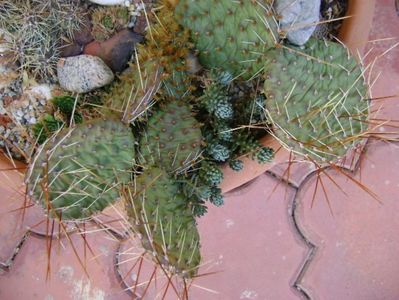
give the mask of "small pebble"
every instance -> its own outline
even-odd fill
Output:
[[[314,32],[316,25],[310,25],[319,22],[321,0],[275,0],[275,8],[279,16],[281,16],[280,25],[283,31],[287,32],[287,39],[292,43],[300,46],[305,44]]]
[[[120,5],[125,3],[125,0],[90,0],[90,2],[102,5]]]
[[[57,66],[57,74],[59,82],[62,88],[70,92],[85,93],[108,84],[112,82],[114,78],[114,75],[110,68],[98,57],[89,55],[81,55],[65,58],[60,60]]]

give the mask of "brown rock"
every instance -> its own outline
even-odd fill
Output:
[[[146,31],[148,26],[148,22],[144,14],[141,14],[143,15],[137,17],[136,22],[134,28],[133,27],[134,32],[144,35]]]
[[[83,46],[89,43],[94,40],[94,39],[91,33],[92,27],[92,25],[90,19],[89,20],[88,16],[85,16],[83,20],[83,24],[80,29],[79,31],[74,32],[74,39],[75,43],[76,43]]]
[[[84,50],[84,54],[92,55],[100,57],[114,72],[122,72],[127,66],[127,64],[131,57],[133,53],[135,48],[135,44],[142,41],[143,37],[142,36],[127,29],[124,29],[109,39],[103,42],[94,41],[86,46]]]
[[[83,46],[80,45],[76,43],[74,43],[72,44],[66,45],[61,48],[60,51],[60,56],[63,57],[67,57],[79,55],[81,54],[83,50]]]
[[[14,97],[7,95],[3,97],[3,103],[6,108],[8,106],[15,100]]]
[[[10,117],[6,115],[0,114],[0,125],[6,127],[8,123],[11,123],[12,121]]]

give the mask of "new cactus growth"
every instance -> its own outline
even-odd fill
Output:
[[[52,217],[63,219],[84,219],[89,217],[94,213],[100,211],[119,198],[120,184],[128,182],[131,177],[131,170],[133,166],[134,150],[134,140],[130,129],[118,121],[106,120],[94,120],[69,129],[64,129],[45,143],[34,158],[27,176],[28,193],[36,202],[41,204]]]
[[[349,55],[349,51],[340,44],[317,40],[311,40],[304,50],[296,48],[276,50],[269,54],[265,64],[265,74],[266,80],[264,86],[266,97],[266,107],[269,119],[274,125],[274,134],[286,147],[315,161],[333,161],[340,157],[344,156],[348,149],[357,143],[367,129],[367,121],[369,109],[367,98],[367,90],[362,71],[354,58]]]
[[[81,28],[83,12],[77,1],[71,0],[57,0],[41,1],[37,0],[15,1],[4,0],[0,2],[0,27],[5,35],[11,42],[14,59],[18,62],[22,70],[27,70],[38,79],[54,80],[56,66],[58,61],[62,38],[64,36],[73,39],[73,33]]]
[[[134,186],[130,185],[125,192],[127,210],[130,222],[134,230],[141,235],[143,247],[152,254],[156,262],[161,264],[172,274],[179,274],[186,278],[192,278],[197,272],[201,258],[200,253],[200,240],[195,220],[184,196],[180,194],[178,186],[172,178],[164,171],[155,167],[150,167],[140,175],[136,177]]]
[[[93,25],[92,30],[92,34],[95,39],[101,41],[105,40],[109,38],[116,32],[124,28],[128,25],[130,17],[127,7],[115,6],[111,6],[109,7],[101,7],[95,8],[91,16]]]
[[[249,154],[252,159],[256,160],[260,163],[268,162],[272,160],[274,154],[272,149],[263,146],[255,139],[251,131],[244,126],[251,122],[252,116],[260,117],[264,113],[263,109],[259,112],[248,106],[246,102],[238,100],[233,106],[233,100],[229,93],[228,85],[232,79],[228,72],[222,72],[211,69],[209,82],[205,82],[205,87],[203,95],[197,100],[199,109],[208,113],[201,117],[204,119],[203,135],[207,143],[206,153],[209,157],[218,162],[229,162],[229,165],[235,170],[241,169],[236,161],[231,164],[229,160],[235,160],[239,156]]]
[[[156,112],[149,118],[146,132],[143,135],[140,142],[140,149],[146,163],[156,163],[169,172],[182,171],[192,166],[201,153],[202,136],[199,122],[194,118],[188,105],[175,100],[161,106],[161,109]]]
[[[272,9],[270,5],[267,1],[255,1],[207,0],[200,0],[196,1],[188,0],[180,0],[175,9],[175,13],[177,18],[182,25],[191,30],[191,36],[199,53],[200,62],[206,67],[210,69],[215,68],[221,68],[231,73],[235,77],[241,76],[245,79],[249,79],[261,72],[264,66],[265,55],[269,49],[274,48],[278,41],[277,22],[272,13]]]

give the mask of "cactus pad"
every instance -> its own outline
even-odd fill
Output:
[[[138,45],[136,59],[136,63],[131,65],[128,71],[124,72],[120,77],[120,82],[114,85],[112,89],[106,98],[105,105],[107,110],[113,112],[118,112],[122,115],[122,119],[125,123],[129,123],[142,116],[145,111],[151,106],[153,100],[160,89],[164,91],[164,94],[179,98],[191,90],[191,79],[189,76],[185,62],[189,52],[188,43],[189,36],[187,31],[182,29],[173,16],[173,11],[167,3],[163,1],[162,8],[156,14],[151,13],[149,16],[150,28],[147,32],[145,45]]]
[[[199,155],[201,151],[202,136],[200,128],[200,123],[193,117],[188,105],[175,101],[166,104],[160,109],[149,119],[147,131],[143,136],[140,143],[141,153],[146,161],[152,163],[159,162],[162,167],[168,171],[173,171],[190,166]]]
[[[288,148],[315,161],[333,161],[340,157],[344,156],[348,149],[359,141],[367,128],[369,105],[367,99],[367,90],[362,71],[355,59],[349,55],[349,51],[340,44],[318,40],[310,40],[305,51],[299,48],[281,49],[271,52],[265,64],[265,72],[266,80],[264,86],[266,97],[266,109],[270,120],[274,125],[276,137]]]
[[[135,186],[131,186],[126,189],[126,206],[130,222],[136,232],[140,233],[142,241],[143,247],[149,251],[154,257],[156,261],[165,267],[173,274],[181,274],[185,277],[191,277],[196,274],[198,266],[201,260],[200,253],[200,240],[195,220],[185,198],[179,192],[178,187],[170,177],[162,170],[154,167],[145,170],[144,173],[136,177]]]
[[[267,1],[263,1],[199,0],[180,0],[175,10],[175,14],[180,23],[187,28],[191,30],[191,36],[198,51],[201,64],[210,69],[215,68],[221,68],[229,72],[235,76],[241,76],[245,79],[249,79],[257,74],[262,70],[264,66],[263,62],[265,53],[278,42],[277,22],[273,16],[271,8]]]
[[[134,154],[134,139],[130,129],[118,121],[93,120],[70,129],[64,129],[45,143],[34,159],[27,176],[28,191],[35,201],[41,203],[45,210],[50,212],[50,216],[65,219],[84,219],[89,217],[95,212],[100,211],[119,197],[119,184],[129,182]]]
[[[161,85],[161,70],[156,60],[152,59],[151,61],[150,59],[140,64],[131,65],[129,69],[120,76],[120,81],[115,84],[109,93],[105,96],[105,115],[116,115],[120,117],[124,123],[128,124],[141,117],[151,105],[151,101]]]

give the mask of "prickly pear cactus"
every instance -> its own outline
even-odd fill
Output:
[[[130,222],[136,232],[140,233],[142,241],[143,247],[149,251],[157,262],[167,267],[168,271],[173,274],[180,274],[185,277],[189,278],[195,275],[201,259],[200,254],[200,239],[195,220],[185,198],[179,192],[178,187],[171,177],[169,177],[166,172],[155,167],[144,170],[144,173],[136,177],[135,185],[129,186],[126,191],[126,206]]]
[[[310,39],[305,50],[298,48],[277,50],[272,52],[265,63],[265,79],[264,90],[267,98],[266,103],[266,108],[270,121],[274,124],[276,137],[288,148],[315,161],[332,161],[345,155],[348,149],[359,141],[367,128],[367,121],[369,109],[367,98],[367,88],[362,71],[355,59],[349,56],[349,51],[340,44]]]
[[[198,51],[201,64],[210,69],[215,68],[221,68],[229,72],[235,76],[241,76],[246,80],[258,74],[264,67],[264,57],[267,50],[274,47],[278,41],[277,22],[273,16],[271,7],[268,1],[261,1],[201,0],[180,0],[175,9],[175,13],[176,17],[182,25],[191,30],[191,36]]]
[[[27,176],[28,193],[37,203],[41,203],[45,210],[49,212],[51,216],[64,219],[84,219],[89,217],[94,213],[100,211],[119,198],[120,184],[130,181],[134,155],[134,139],[131,130],[119,121],[107,120],[94,120],[69,129],[64,129],[54,137],[47,141],[34,158]]]
[[[146,45],[139,45],[136,58],[136,63],[131,65],[128,71],[120,76],[120,82],[114,85],[106,98],[105,105],[107,112],[115,112],[122,116],[124,122],[129,123],[142,116],[145,111],[150,107],[155,96],[159,91],[160,87],[164,88],[164,94],[178,98],[180,98],[189,92],[192,87],[185,61],[189,54],[188,41],[189,36],[187,31],[183,30],[174,18],[172,9],[167,2],[161,1],[162,7],[156,14],[150,15],[150,29],[146,32]]]
[[[189,106],[183,102],[177,101],[173,101],[164,105],[149,119],[147,129],[140,142],[141,153],[145,159],[145,163],[156,163],[166,170],[171,172],[184,169],[191,166],[193,162],[197,159],[201,152],[202,135],[200,128],[200,124],[193,116]]]
[[[149,107],[154,96],[158,90],[161,84],[161,69],[156,60],[150,59],[142,63],[131,65],[129,69],[120,76],[120,81],[116,83],[105,98],[104,113],[107,115],[115,115],[121,118],[127,125],[143,115]]]

